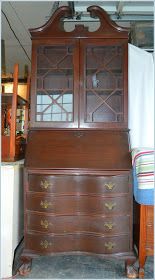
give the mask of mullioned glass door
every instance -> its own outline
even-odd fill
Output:
[[[111,40],[104,40],[103,42],[95,40],[95,42],[92,40],[82,40],[81,43],[81,59],[80,68],[81,66],[80,77],[85,82],[81,82],[80,95],[81,99],[80,108],[81,116],[80,125],[81,127],[114,128],[126,126],[127,120],[127,73],[125,70],[127,67],[127,60],[126,62],[127,55],[125,46],[119,41]]]
[[[78,101],[76,97],[78,90],[78,83],[74,82],[78,80],[79,71],[77,70],[78,64],[75,62],[78,57],[78,50],[75,43],[71,43],[65,44],[63,42],[59,43],[56,42],[51,45],[47,43],[41,44],[35,47],[36,73],[34,87],[35,87],[34,94],[34,105],[32,101],[33,108],[35,112],[34,117],[35,126],[48,127],[77,127],[77,121]]]

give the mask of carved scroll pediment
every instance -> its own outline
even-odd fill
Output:
[[[71,18],[72,15],[71,10],[68,6],[65,6],[58,8],[48,21],[43,26],[33,29],[29,30],[31,34],[32,38],[45,37],[49,38],[54,37],[52,38],[64,37],[73,38],[86,37],[113,38],[111,37],[120,38],[128,38],[128,29],[119,26],[114,22],[112,21],[105,10],[98,6],[90,6],[87,10],[92,18],[96,17],[99,18],[100,22],[100,26],[97,31],[90,32],[88,28],[81,24],[75,25],[75,29],[73,31],[69,32],[65,31],[64,28],[63,19],[67,18]]]

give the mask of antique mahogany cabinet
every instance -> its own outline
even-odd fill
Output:
[[[91,32],[82,25],[77,25],[73,31],[68,32],[63,29],[63,19],[72,15],[69,7],[65,6],[58,9],[44,26],[30,30],[32,38],[32,73],[31,96],[31,128],[29,132],[26,154],[25,165],[25,224],[24,247],[22,255],[23,271],[28,271],[31,259],[40,255],[69,254],[91,254],[106,258],[117,258],[125,260],[126,268],[136,260],[133,251],[132,228],[132,202],[131,157],[129,151],[127,109],[128,105],[127,89],[128,85],[128,30],[118,26],[110,20],[106,12],[97,6],[92,6],[87,9],[91,17],[99,17],[101,26],[95,31]]]

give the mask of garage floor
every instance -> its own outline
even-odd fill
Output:
[[[56,256],[54,257],[40,257],[33,260],[32,265],[32,269],[30,274],[24,277],[18,275],[15,279],[53,279],[57,278],[62,279],[105,279],[126,279],[124,268],[124,261],[113,260],[113,261],[102,259],[96,257],[84,256]],[[145,266],[145,279],[153,279],[153,268],[154,266],[153,261],[153,257],[148,257]],[[134,264],[137,268],[138,263]]]

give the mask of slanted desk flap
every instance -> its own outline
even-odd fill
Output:
[[[128,132],[112,131],[81,131],[45,130],[33,130],[29,132],[29,134],[26,155],[25,166],[29,168],[57,169],[87,169],[114,170],[129,170],[131,167],[131,157],[129,152],[128,141]]]

